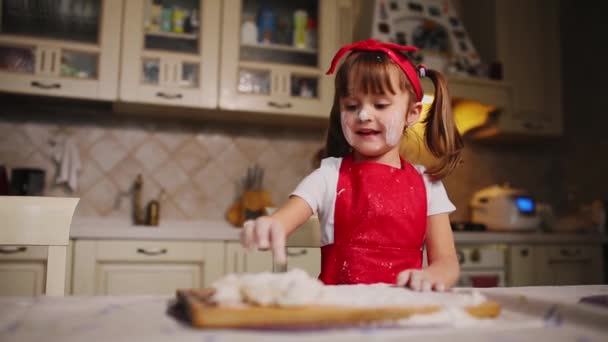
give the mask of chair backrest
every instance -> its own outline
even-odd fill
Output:
[[[0,245],[48,246],[45,294],[63,296],[65,289],[65,283],[67,248],[69,241],[69,234],[71,222],[79,198],[38,197],[28,196],[0,196]]]

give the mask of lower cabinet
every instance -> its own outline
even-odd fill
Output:
[[[46,284],[46,275],[48,247],[44,246],[0,246],[0,296],[34,296],[43,295]],[[71,262],[72,258],[71,247],[68,247],[66,266],[65,294],[71,293]]]
[[[321,255],[320,248],[316,247],[287,247],[287,263],[288,269],[298,268],[303,270],[313,277],[318,277],[320,273],[321,267]]]
[[[269,251],[249,251],[245,249],[237,242],[226,242],[225,266],[226,264],[225,273],[242,273],[269,272],[273,270],[273,264],[272,253]],[[288,270],[298,268],[303,270],[313,277],[319,277],[321,263],[320,248],[316,247],[287,247],[287,262]]]
[[[2,246],[0,249],[0,295],[7,296],[33,296],[43,294],[45,286],[47,247],[39,246]]]
[[[76,240],[74,248],[73,295],[113,295],[146,294],[174,295],[176,288],[198,288],[207,286],[224,274],[224,242],[180,242],[124,240],[120,241],[106,240]]]
[[[600,246],[586,245],[555,245],[553,246],[543,246],[544,262],[543,266],[538,271],[538,275],[543,283],[547,285],[573,285],[596,284],[601,284],[603,280],[602,250]]]
[[[603,261],[601,245],[579,244],[563,244],[559,245],[514,245],[510,246],[508,270],[510,286],[584,285],[589,284],[601,284],[603,280]]]
[[[270,251],[246,250],[248,249],[243,248],[239,242],[226,242],[225,263],[225,274],[232,273],[246,273],[267,272],[271,272],[273,267],[272,254]]]

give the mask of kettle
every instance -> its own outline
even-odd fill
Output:
[[[37,168],[13,168],[11,174],[10,186],[12,195],[23,196],[41,196],[43,193],[45,185],[45,171]]]
[[[536,202],[533,197],[529,195],[527,191],[523,189],[513,188],[506,184],[504,185],[495,185],[484,188],[475,193],[470,204],[472,216],[472,222],[485,225],[488,230],[493,231],[519,231],[534,230],[540,227],[541,219],[536,207]]]

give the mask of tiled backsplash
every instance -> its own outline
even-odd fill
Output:
[[[129,216],[131,205],[127,192],[139,172],[144,176],[144,202],[157,197],[162,187],[165,192],[161,205],[161,218],[182,219],[221,218],[235,197],[237,186],[246,172],[247,167],[256,163],[265,169],[264,185],[270,192],[275,203],[282,203],[300,180],[312,170],[312,158],[322,144],[323,133],[322,129],[272,128],[256,126],[212,125],[196,123],[163,122],[145,118],[129,121],[72,119],[63,117],[62,124],[53,124],[40,120],[29,121],[16,119],[0,122],[0,162],[10,167],[41,167],[47,170],[47,195],[82,197],[76,215],[81,216]],[[507,181],[531,190],[539,200],[554,200],[560,197],[560,162],[550,148],[519,146],[492,146],[469,142],[464,152],[464,164],[445,180],[449,195],[458,209],[452,216],[452,220],[465,220],[468,216],[468,203],[473,193],[482,187]],[[71,195],[63,186],[54,186],[55,165],[51,158],[49,141],[63,134],[73,137],[79,149],[82,162],[78,190]]]
[[[158,196],[162,188],[165,192],[161,205],[162,218],[182,219],[223,218],[225,212],[236,196],[237,186],[246,172],[247,167],[256,163],[265,169],[264,185],[270,192],[274,201],[279,203],[286,199],[299,180],[312,170],[312,156],[320,147],[322,136],[320,130],[306,134],[278,129],[235,129],[231,127],[192,127],[188,125],[178,125],[167,129],[156,123],[143,128],[129,124],[125,126],[109,125],[58,125],[36,122],[0,122],[0,164],[4,163],[9,167],[41,167],[47,170],[47,196],[81,196],[76,215],[81,216],[128,216],[132,207],[127,193],[139,172],[144,176],[143,195],[144,202]],[[54,186],[56,164],[52,161],[50,141],[59,135],[68,135],[73,137],[80,151],[82,167],[76,193],[69,193],[64,186]]]

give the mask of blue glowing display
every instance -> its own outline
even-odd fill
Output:
[[[525,213],[533,213],[535,209],[534,202],[532,198],[528,197],[516,197],[515,200],[516,207],[522,212]]]

